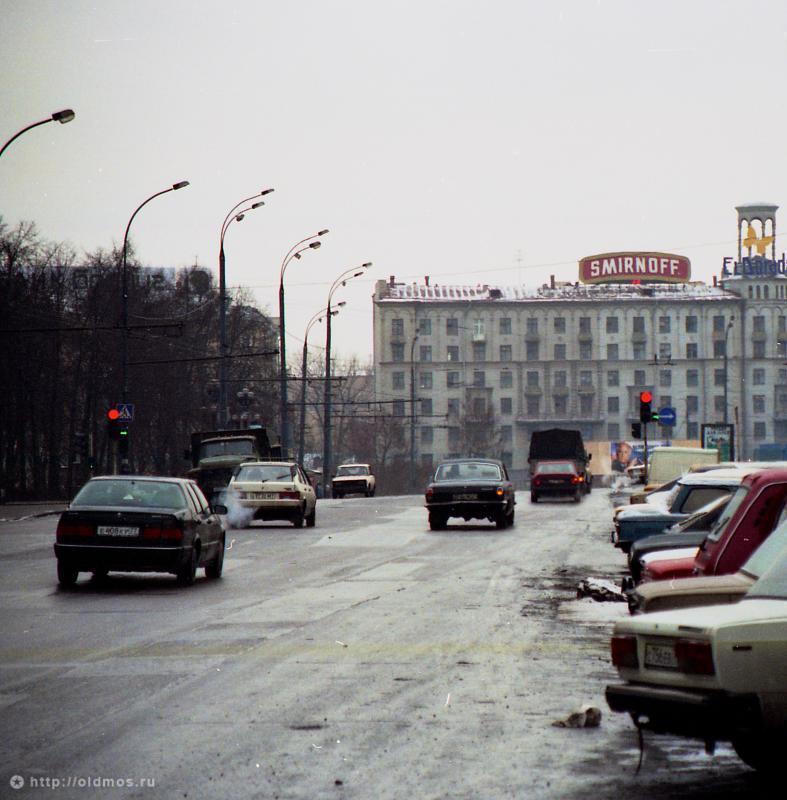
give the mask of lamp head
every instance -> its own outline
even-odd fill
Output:
[[[361,265],[364,269],[372,266],[372,262],[366,262]]]
[[[172,189],[174,190],[178,190],[182,188],[184,188],[190,185],[189,181],[181,181],[174,184],[173,183]]]
[[[240,214],[239,214],[235,217],[235,221],[237,221],[239,222],[243,220],[245,215],[242,213]]]
[[[323,229],[319,231],[318,230],[317,236],[322,236],[328,233],[329,231],[329,229]]]
[[[293,257],[298,260],[302,259],[300,253],[297,252],[293,254]]]
[[[51,116],[53,121],[57,121],[63,124],[67,123],[71,121],[75,118],[75,112],[71,109],[65,109],[53,113]]]
[[[260,196],[264,196],[273,192],[275,188],[267,188],[269,189],[265,189],[260,192]]]
[[[314,249],[318,249],[320,248],[322,243],[320,241],[316,241],[309,244],[309,248]]]
[[[250,210],[252,210],[264,205],[265,205],[264,201],[259,201],[251,205]]]

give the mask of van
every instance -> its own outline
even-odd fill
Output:
[[[656,447],[649,452],[647,481],[644,491],[646,492],[656,488],[689,472],[692,467],[700,465],[715,464],[720,461],[720,455],[717,449],[696,448],[688,447]]]

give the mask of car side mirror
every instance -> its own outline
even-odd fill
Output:
[[[212,513],[219,515],[225,515],[229,512],[226,506],[222,504],[214,504],[212,507]]]

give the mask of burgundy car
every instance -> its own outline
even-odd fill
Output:
[[[531,502],[536,503],[543,496],[571,496],[575,502],[579,502],[587,490],[583,474],[577,472],[574,462],[566,460],[558,460],[554,461],[538,461],[535,472],[531,477]]]

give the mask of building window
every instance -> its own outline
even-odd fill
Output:
[[[459,398],[449,398],[447,401],[447,407],[446,409],[449,416],[453,415],[455,416],[459,414]]]
[[[660,408],[668,407],[672,407],[672,395],[661,395],[660,400]]]
[[[392,412],[393,416],[397,417],[401,417],[405,416],[405,404],[403,400],[395,400],[392,405]]]
[[[392,322],[392,327],[391,332],[393,337],[400,337],[404,335],[404,322],[402,318],[393,318],[391,322]]]
[[[429,453],[422,453],[420,457],[421,465],[423,468],[431,470],[433,466],[433,454]]]
[[[431,335],[431,319],[427,318],[423,318],[419,320],[419,333],[422,335]]]
[[[644,370],[634,370],[634,385],[637,387],[642,387],[646,385],[646,378]]]
[[[672,373],[670,369],[659,370],[659,385],[663,387],[672,386],[671,381]]]
[[[450,427],[448,430],[448,441],[449,447],[453,449],[458,448],[460,441],[460,428],[456,427]]]
[[[511,319],[510,317],[503,317],[499,319],[499,333],[502,335],[507,335],[511,334],[512,330]]]
[[[419,349],[421,362],[432,362],[432,350],[431,346],[427,345],[422,345]]]
[[[566,359],[566,344],[554,344],[554,359],[561,361]]]
[[[611,370],[607,372],[607,386],[611,387],[615,387],[619,386],[619,370]]]
[[[485,387],[485,372],[481,370],[477,370],[473,372],[473,386],[478,387]]]
[[[459,346],[447,346],[447,360],[451,362],[459,361]]]
[[[392,372],[392,389],[397,390],[405,390],[405,373],[400,371]]]
[[[481,362],[486,360],[486,346],[485,342],[473,342],[473,360],[477,362]]]
[[[397,362],[404,362],[404,344],[395,342],[391,344],[392,361]]]
[[[486,402],[485,398],[481,397],[474,397],[472,403],[473,416],[477,418],[484,417],[486,414]]]
[[[698,410],[698,396],[694,395],[687,395],[686,398],[687,409],[687,413],[696,413]]]
[[[460,386],[460,373],[457,371],[449,371],[446,373],[447,383],[447,387],[452,388]]]
[[[473,322],[473,333],[474,337],[483,337],[485,334],[485,324],[483,319],[476,318]]]
[[[687,438],[691,440],[697,440],[699,437],[699,427],[697,422],[690,421],[692,422],[687,422]]]
[[[509,443],[513,441],[513,429],[511,425],[502,425],[500,428],[500,436],[501,442]]]
[[[619,403],[619,398],[616,396],[613,397],[611,396],[607,398],[607,413],[619,413],[620,408]]]
[[[500,388],[511,388],[513,385],[513,374],[511,370],[502,370],[500,374]]]
[[[608,334],[615,333],[619,333],[619,321],[618,317],[606,317],[606,331]]]
[[[539,415],[540,411],[540,397],[536,396],[528,396],[526,400],[526,411],[527,415],[531,417],[535,417]]]
[[[724,315],[715,315],[713,318],[713,332],[724,332],[726,323]]]
[[[646,357],[646,348],[645,343],[633,343],[632,347],[633,353],[633,359],[637,361],[643,361]]]
[[[431,398],[425,398],[420,400],[421,414],[422,416],[426,416],[428,417],[433,415],[433,406]]]
[[[765,395],[753,395],[752,402],[753,400],[753,413],[765,413]]]
[[[507,414],[507,415],[512,413],[512,397],[501,397],[500,400],[500,408],[501,414]]]
[[[567,372],[564,370],[556,370],[553,375],[553,385],[556,387],[563,387],[567,386]]]
[[[526,319],[526,334],[538,334],[538,318],[533,318],[531,317]]]
[[[564,317],[555,317],[554,320],[554,332],[558,334],[565,333],[566,329],[566,321]]]
[[[765,341],[753,341],[753,358],[766,358],[765,345],[766,345]]]
[[[526,383],[528,387],[539,387],[539,371],[526,371]]]
[[[592,378],[592,370],[581,370],[579,373],[579,382],[581,386],[592,386],[593,383]]]
[[[420,372],[419,379],[419,387],[422,389],[433,389],[433,375],[431,371]]]
[[[686,359],[698,359],[698,343],[686,343]]]
[[[580,395],[580,414],[584,416],[591,415],[593,410],[593,397],[590,395]]]
[[[446,335],[458,335],[458,320],[455,318],[446,318]]]
[[[512,361],[512,345],[500,345],[500,361],[507,362]]]
[[[714,398],[714,410],[715,412],[723,415],[725,407],[724,396],[722,395],[715,395]]]
[[[609,343],[606,347],[607,357],[607,361],[615,361],[619,360],[619,345],[616,343]]]
[[[723,369],[714,369],[714,386],[724,386],[725,382],[726,370],[722,368]]]
[[[659,316],[658,321],[659,333],[671,333],[671,318],[668,316]]]
[[[513,453],[510,451],[502,451],[501,453],[500,460],[506,465],[510,467],[513,461]]]
[[[766,438],[766,422],[754,422],[753,431],[754,439],[762,440]]]
[[[645,318],[641,316],[638,316],[633,318],[632,322],[633,326],[633,333],[645,333]]]
[[[765,385],[765,368],[755,368],[752,373],[753,377],[753,385]]]
[[[590,317],[579,317],[579,333],[586,334],[591,333],[591,321]]]
[[[567,396],[556,396],[553,399],[555,415],[564,415],[567,413]]]
[[[685,322],[685,331],[688,333],[696,333],[698,330],[698,320],[697,316],[692,315],[686,317]]]
[[[723,340],[715,340],[713,343],[713,358],[723,358],[726,353],[726,342]]]
[[[671,343],[667,342],[661,342],[659,345],[659,358],[662,359],[667,360],[671,359]]]
[[[761,315],[753,316],[753,331],[757,333],[765,333],[765,317]]]
[[[535,361],[539,360],[539,342],[529,341],[526,344],[526,359],[529,361]]]
[[[619,423],[607,423],[607,436],[610,441],[618,441],[620,438],[620,427]]]
[[[579,356],[581,361],[590,360],[592,357],[592,346],[590,342],[580,342],[579,349]]]
[[[687,387],[695,387],[699,385],[699,377],[698,370],[694,369],[689,369],[686,373],[686,383]]]

